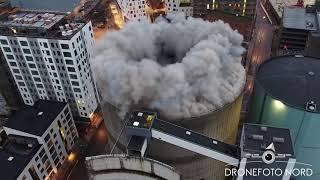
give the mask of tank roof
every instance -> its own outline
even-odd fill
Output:
[[[270,95],[274,98],[281,101],[286,104],[293,107],[316,112],[320,112],[320,108],[308,109],[307,107],[310,103],[315,104],[320,104],[320,71],[319,73],[320,65],[320,59],[298,55],[292,56],[282,56],[270,59],[261,65],[257,71],[256,80],[266,91]]]

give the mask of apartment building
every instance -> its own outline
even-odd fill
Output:
[[[67,14],[55,12],[31,11],[24,11],[17,11],[8,15],[1,17],[0,26],[0,46],[3,53],[4,57],[8,64],[11,72],[18,87],[21,96],[25,104],[32,105],[39,99],[50,100],[54,100],[62,102],[68,102],[70,106],[74,116],[87,117],[97,108],[98,99],[96,87],[91,71],[90,60],[93,56],[93,35],[91,22],[78,22],[68,19]]]
[[[68,155],[74,145],[78,135],[74,122],[71,111],[67,103],[53,101],[39,100],[32,106],[26,106],[21,110],[15,113],[4,127],[4,133],[1,133],[0,140],[0,167],[2,172],[1,179],[11,180],[15,179],[20,180],[42,180],[51,178],[58,172],[61,165],[67,160]]]
[[[158,13],[162,14],[162,12],[167,13],[177,13],[181,12],[185,13],[186,16],[192,16],[193,12],[193,10],[191,6],[191,1],[189,0],[166,0],[162,1],[146,0],[117,0],[118,3],[123,15],[125,20],[127,21],[136,20],[143,20],[150,19],[150,14]]]

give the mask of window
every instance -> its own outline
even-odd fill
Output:
[[[57,51],[57,55],[60,56],[61,56],[61,52],[59,51]]]
[[[75,68],[71,67],[69,67],[67,68],[69,72],[75,72]]]
[[[19,69],[13,69],[13,72],[16,73],[20,73]]]
[[[3,47],[4,51],[7,52],[11,52],[11,49],[8,47]]]
[[[73,65],[73,61],[71,60],[66,60],[66,64],[71,65]]]
[[[26,60],[29,61],[33,61],[33,58],[30,56],[25,56]]]
[[[26,54],[31,54],[31,53],[30,49],[23,49],[23,52]]]
[[[17,66],[16,62],[10,62],[8,63],[12,66]]]
[[[45,41],[43,44],[45,48],[48,48],[48,45]]]
[[[70,74],[70,78],[73,79],[77,79],[77,75],[73,74]]]
[[[74,50],[75,57],[76,56],[78,55],[77,50]]]
[[[7,59],[14,59],[14,56],[12,55],[6,55],[7,57]]]
[[[69,52],[63,52],[64,57],[71,57],[71,53]]]
[[[46,50],[46,53],[49,57],[50,55],[50,51],[48,50]]]
[[[28,46],[28,43],[25,41],[20,41],[21,46]]]
[[[69,49],[69,45],[67,44],[61,44],[61,48],[64,49]]]
[[[0,39],[1,44],[6,45],[8,45],[8,41],[6,40]]]
[[[19,80],[24,80],[21,78],[23,77],[19,75],[15,75],[16,79]]]
[[[74,86],[79,86],[79,82],[73,81],[71,81],[71,84]]]
[[[39,82],[41,82],[41,79],[38,77],[34,77],[34,81]]]
[[[46,150],[42,149],[39,154],[39,157],[42,157],[44,155],[45,151]]]
[[[53,62],[52,58],[48,58],[49,62],[52,63],[53,63]]]
[[[36,68],[36,65],[34,64],[28,64],[30,68]]]
[[[32,70],[31,73],[33,75],[38,75],[40,74],[36,71]]]
[[[19,82],[17,83],[21,86],[25,86],[25,83],[23,82]]]
[[[36,84],[37,88],[43,88],[43,85],[41,84]]]
[[[76,92],[80,92],[79,93],[81,92],[80,88],[74,88],[75,93]]]

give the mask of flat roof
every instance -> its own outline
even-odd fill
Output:
[[[35,106],[26,106],[20,110],[13,114],[13,116],[9,118],[9,119],[5,126],[6,127],[24,132],[39,136],[42,136],[43,134],[51,124],[58,115],[64,108],[67,104],[68,103],[54,101],[40,100],[33,105]]]
[[[9,142],[5,144],[3,148],[0,148],[0,168],[2,173],[1,174],[1,179],[10,180],[16,180],[18,177],[22,172],[38,151],[42,145],[38,144],[38,140],[33,138],[21,137],[25,140],[30,142],[28,143],[33,145],[29,147],[28,146],[27,144],[18,144],[13,142]],[[10,162],[10,156],[12,160]]]
[[[151,125],[153,120],[156,116],[156,113],[152,112],[142,111],[138,111],[136,110],[131,113],[127,124],[129,127],[142,128],[149,129]]]
[[[297,2],[297,0],[269,0],[269,1],[273,8],[276,12],[279,17],[281,18],[282,16],[284,7],[291,6],[295,5]],[[315,4],[315,0],[304,0],[304,4],[305,6],[308,5],[313,5]]]
[[[157,119],[155,119],[153,123],[152,128],[158,130],[167,134],[175,136],[182,139],[193,143],[209,149],[212,149],[225,154],[236,158],[240,158],[240,148],[236,146],[227,144],[223,142],[211,138],[201,134],[193,131],[173,124],[168,122]]]
[[[3,25],[14,27],[19,27],[38,28],[49,29],[58,22],[62,20],[66,15],[67,14],[61,13],[39,12],[35,11],[34,11],[19,11],[19,12],[9,15],[7,21],[2,22]]]
[[[243,147],[243,151],[264,152],[267,147],[272,143],[274,144],[275,149],[275,153],[288,154],[294,155],[294,152],[291,138],[289,129],[279,128],[261,125],[251,124],[244,124],[243,127],[244,138],[243,141],[244,146]]]
[[[84,22],[76,21],[72,19],[67,20],[67,14],[62,12],[46,11],[24,10],[17,10],[0,16],[0,35],[9,36],[16,36],[48,38],[65,39],[69,39],[83,27],[86,23]]]
[[[320,67],[320,59],[311,57],[297,56],[279,56],[266,61],[262,64],[260,66],[257,72],[256,81],[266,92],[271,97],[280,101],[287,105],[300,109],[305,110],[308,102],[312,101],[319,106],[320,105],[320,75],[319,71]],[[316,108],[316,112],[320,113],[320,108]]]
[[[305,9],[306,8],[292,7],[285,7],[283,13],[283,27],[288,28],[295,29],[308,30],[313,31],[318,30],[318,25],[316,15],[318,14],[314,13],[307,13]]]

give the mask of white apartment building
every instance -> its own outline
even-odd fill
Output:
[[[127,21],[148,19],[148,16],[146,12],[147,4],[147,0],[117,0],[118,3],[122,12],[123,18]],[[174,13],[181,12],[185,13],[186,16],[192,16],[193,14],[193,9],[189,0],[163,0],[165,1],[165,5],[166,13]]]
[[[0,137],[0,141],[2,145],[0,149],[0,167],[2,172],[1,179],[11,180],[15,179],[20,180],[43,180],[53,176],[58,172],[61,165],[71,159],[67,159],[71,149],[74,145],[78,135],[70,109],[67,103],[53,101],[39,100],[32,106],[27,106],[14,114],[3,128],[7,138]]]
[[[50,100],[54,100],[62,102],[68,102],[74,115],[84,117],[90,117],[90,114],[96,110],[98,101],[98,97],[89,61],[93,55],[93,35],[91,22],[72,22],[66,19],[66,14],[60,13],[32,11],[19,11],[4,18],[5,20],[0,21],[0,47],[7,62],[25,104],[32,105],[39,99]]]

